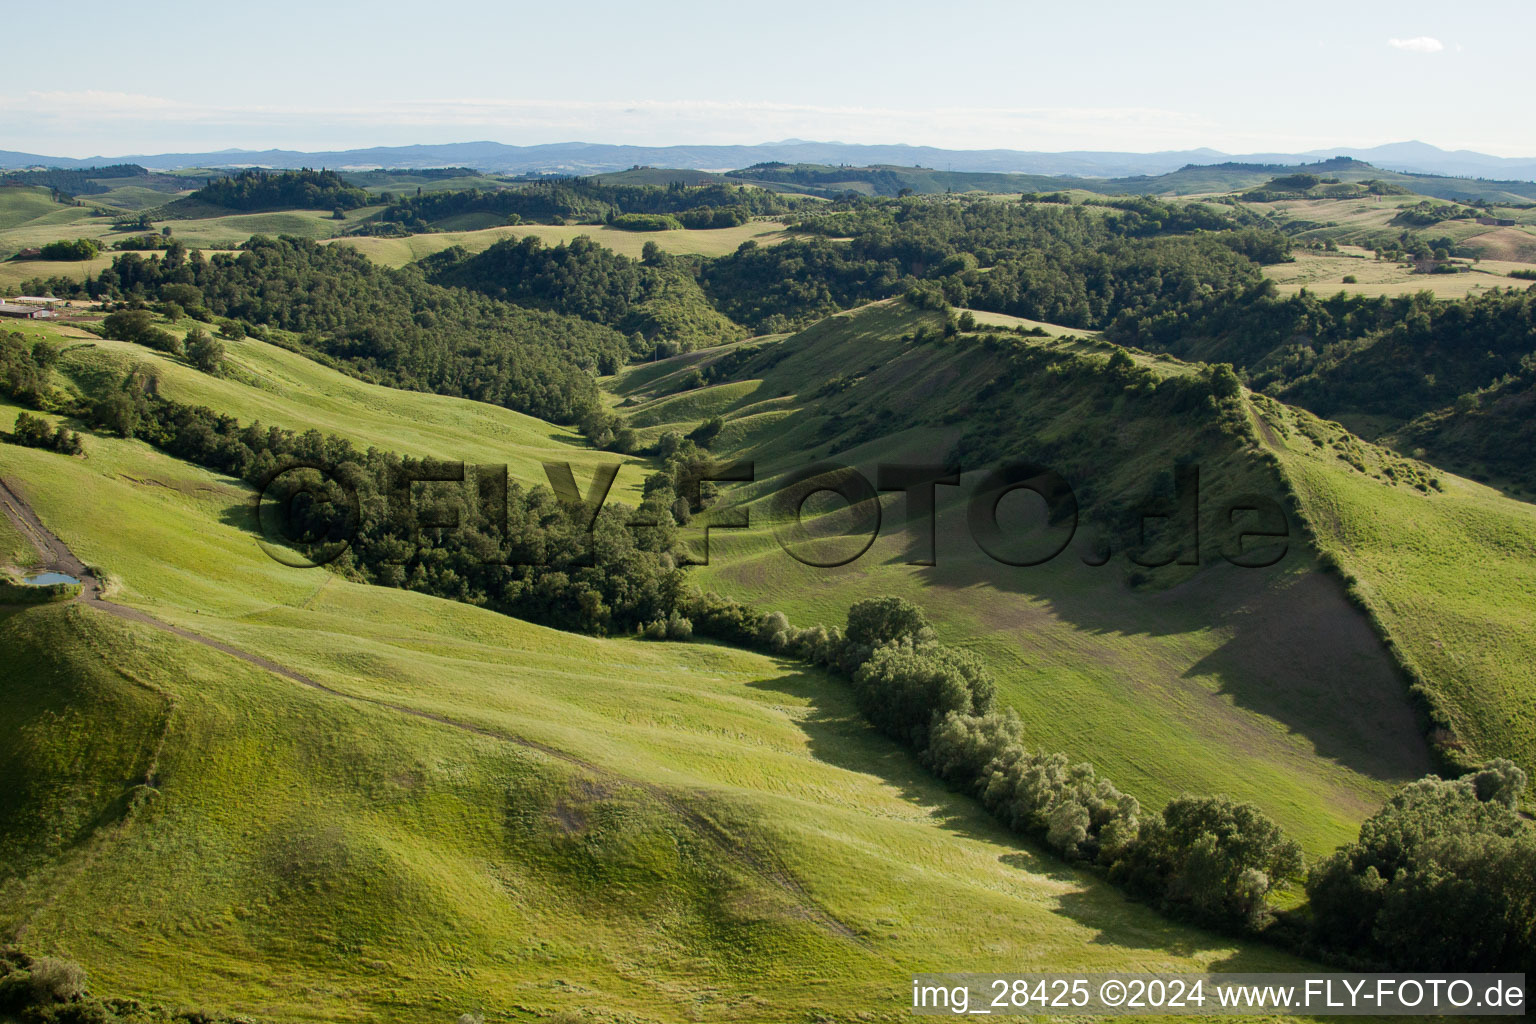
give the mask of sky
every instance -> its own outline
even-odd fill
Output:
[[[407,4],[394,1],[248,4],[71,0],[66,14],[45,4],[15,5],[6,16],[8,73],[0,81],[0,149],[72,157],[246,148],[329,149],[485,140],[521,145],[573,141],[641,144],[751,144],[785,139],[1056,151],[1082,149],[1148,151],[1209,147],[1231,153],[1283,152],[1417,140],[1504,156],[1536,157],[1536,121],[1531,112],[1536,2],[1490,0],[1475,9],[1411,0],[1306,5],[1218,3],[836,3],[628,2]]]

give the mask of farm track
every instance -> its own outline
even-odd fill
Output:
[[[43,524],[12,482],[0,477],[0,509],[39,553],[44,569],[72,575],[83,583],[81,593],[71,600],[125,620],[143,624],[215,650],[302,685],[343,700],[368,704],[537,752],[610,782],[636,787],[664,804],[708,844],[789,896],[803,917],[833,934],[869,948],[865,938],[824,908],[771,852],[757,849],[684,801],[677,794],[657,784],[625,776],[544,743],[387,700],[343,692],[258,655],[161,620],[138,610],[104,599],[101,579]]]

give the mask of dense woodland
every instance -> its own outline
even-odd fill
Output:
[[[247,212],[288,209],[331,210],[347,210],[367,205],[369,201],[366,191],[345,181],[336,171],[307,169],[277,172],[251,169],[226,177],[213,180],[187,197],[188,202]],[[166,212],[174,212],[177,204],[172,204]]]
[[[646,343],[646,349],[662,356],[737,340],[747,333],[713,308],[695,278],[696,261],[672,258],[648,242],[642,262],[622,256],[584,236],[554,247],[545,246],[537,237],[507,239],[472,257],[458,246],[426,258],[420,264],[431,282],[468,288],[517,305],[572,315],[611,327],[627,335],[638,334]]]
[[[416,267],[393,270],[375,265],[353,250],[294,238],[271,239],[258,236],[247,242],[239,254],[220,254],[208,259],[175,246],[158,259],[128,253],[74,291],[107,300],[177,300],[192,316],[227,318],[258,327],[273,327],[298,334],[302,349],[380,383],[487,401],[567,424],[598,403],[594,373],[612,373],[632,355],[627,338],[612,329],[579,318],[501,303],[469,290],[432,285]]]
[[[723,184],[654,186],[608,184],[585,178],[557,178],[501,189],[442,190],[399,198],[378,215],[380,222],[414,231],[431,231],[438,222],[468,214],[488,214],[507,223],[603,223],[624,215],[677,215],[683,226],[695,228],[728,227],[759,215],[781,215],[803,201],[755,189]]]

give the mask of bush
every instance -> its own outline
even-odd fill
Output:
[[[40,259],[55,261],[78,261],[92,259],[100,253],[100,244],[94,240],[81,238],[72,241],[60,240],[43,245],[40,250]]]
[[[632,231],[654,231],[681,230],[684,226],[677,218],[663,214],[651,214],[629,213],[617,216],[608,222],[610,226],[618,229]]]
[[[1224,797],[1199,797],[1184,795],[1168,803],[1161,816],[1142,821],[1137,840],[1110,876],[1166,910],[1184,914],[1211,926],[1251,931],[1266,924],[1269,914],[1265,897],[1277,879],[1298,873],[1304,868],[1300,848],[1254,804],[1234,804]]]
[[[930,642],[916,644],[909,638],[880,644],[853,674],[854,693],[867,719],[885,734],[922,750],[927,749],[930,724],[952,713],[967,715],[985,713],[991,706],[996,687],[977,656]]]
[[[865,599],[856,603],[848,611],[845,650],[840,659],[840,663],[846,672],[852,673],[872,654],[875,647],[881,644],[903,641],[926,643],[933,639],[933,634],[921,609],[910,601],[894,597]]]
[[[30,972],[34,1001],[38,1003],[65,1002],[78,998],[84,994],[86,977],[84,970],[72,961],[49,957],[39,957],[32,960]]]
[[[1307,878],[1314,939],[1325,947],[1366,954],[1386,966],[1398,970],[1536,971],[1536,829],[1517,810],[1527,776],[1511,762],[1499,760],[1453,781],[1429,777],[1407,785],[1361,827],[1358,840],[1319,864]]]
[[[197,327],[187,334],[186,341],[186,355],[194,366],[206,373],[217,374],[221,370],[225,356],[225,350],[223,344],[205,329]]]
[[[60,426],[50,429],[46,421],[41,418],[22,411],[17,417],[13,431],[13,441],[20,445],[54,451],[69,455],[80,454],[83,450],[83,443],[79,434]]]

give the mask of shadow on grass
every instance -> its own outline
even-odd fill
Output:
[[[1235,941],[1165,918],[1151,908],[1130,899],[1090,870],[1075,868],[1003,826],[974,799],[949,788],[930,773],[913,754],[876,732],[860,715],[846,686],[829,674],[784,661],[785,674],[746,684],[750,688],[805,700],[810,714],[799,721],[812,755],[821,762],[851,772],[872,776],[893,787],[904,801],[922,809],[948,833],[967,839],[1013,849],[997,858],[1006,867],[1075,887],[1059,896],[1054,912],[1098,933],[1090,942],[1125,948],[1153,950],[1180,957],[1193,955],[1204,949],[1228,947]]]

